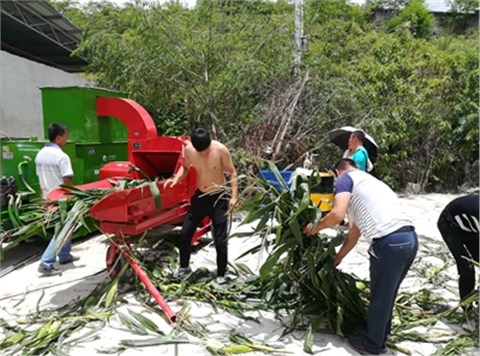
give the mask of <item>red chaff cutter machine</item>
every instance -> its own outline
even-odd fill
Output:
[[[189,137],[157,136],[157,130],[152,119],[146,110],[132,99],[99,97],[96,100],[96,111],[100,121],[104,117],[115,117],[123,122],[128,132],[128,162],[109,162],[100,169],[100,181],[82,185],[76,187],[84,190],[95,188],[108,188],[113,187],[115,179],[124,178],[141,179],[148,178],[152,180],[161,178],[155,182],[161,197],[161,207],[156,206],[150,187],[146,184],[133,188],[112,192],[96,203],[90,210],[90,215],[99,222],[100,230],[104,233],[114,235],[114,239],[107,251],[107,269],[112,277],[119,273],[115,266],[119,258],[125,259],[165,313],[170,322],[175,322],[175,315],[162,296],[149,279],[147,275],[135,261],[129,257],[131,247],[127,236],[136,236],[161,225],[178,225],[182,223],[189,207],[191,198],[196,188],[196,175],[193,167],[185,179],[174,187],[163,188],[164,179],[172,176],[182,163],[182,151]],[[210,221],[207,217],[201,224],[194,236],[191,244],[196,244],[197,240],[210,230]],[[49,195],[48,199],[58,199],[62,194],[62,190],[55,190]]]

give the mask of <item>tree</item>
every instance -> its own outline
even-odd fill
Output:
[[[425,7],[424,0],[410,0],[406,6],[400,11],[399,15],[391,19],[388,24],[389,30],[395,30],[400,26],[404,26],[409,29],[412,34],[417,38],[427,38],[431,36],[434,23],[434,18],[430,11]]]
[[[448,3],[450,5],[450,9],[454,12],[459,13],[474,13],[479,11],[480,7],[480,1],[478,0],[449,0]]]
[[[300,166],[306,153],[312,150],[319,154],[315,165],[321,169],[331,166],[342,153],[328,142],[327,131],[350,124],[364,129],[379,142],[381,158],[376,165],[376,173],[399,190],[407,182],[419,183],[426,189],[459,185],[466,181],[474,182],[478,160],[478,87],[478,31],[473,30],[468,35],[431,38],[423,30],[429,22],[406,22],[387,31],[369,20],[369,12],[340,0],[322,7],[323,1],[306,1],[305,31],[310,41],[301,65],[301,79],[294,75],[293,6],[284,1],[277,3],[258,1],[212,1],[200,1],[194,10],[173,4],[144,7],[130,4],[121,9],[104,3],[92,3],[81,10],[85,18],[85,36],[78,51],[91,63],[88,70],[101,86],[117,89],[144,106],[153,117],[161,135],[183,134],[200,125],[210,128],[216,137],[228,143],[242,167],[251,169],[255,157],[274,158],[278,167],[284,169]]]
[[[200,3],[194,11],[175,5],[157,6],[147,9],[136,6],[128,6],[123,9],[113,9],[103,8],[104,17],[98,20],[100,13],[93,17],[96,23],[90,23],[80,50],[90,61],[89,71],[96,73],[99,82],[129,93],[146,107],[154,118],[161,132],[165,134],[176,134],[188,132],[197,125],[204,125],[212,129],[214,134],[226,137],[225,131],[235,130],[257,113],[259,100],[265,96],[265,87],[271,78],[278,77],[287,72],[293,47],[289,34],[292,23],[280,12],[266,18],[238,5],[233,16],[220,2],[213,1],[206,3]]]

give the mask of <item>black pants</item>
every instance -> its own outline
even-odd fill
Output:
[[[192,198],[188,212],[182,226],[182,233],[179,241],[180,263],[180,267],[189,267],[191,252],[191,242],[194,234],[201,220],[207,216],[212,220],[213,234],[217,257],[217,276],[224,276],[226,269],[228,258],[228,245],[227,241],[228,219],[227,213],[228,209],[228,204],[230,197],[224,192],[209,194],[202,193],[200,190],[197,190]]]
[[[438,228],[444,240],[452,254],[456,262],[459,276],[459,290],[460,298],[462,299],[470,293],[475,287],[475,273],[474,266],[466,260],[462,256],[479,262],[479,236],[475,233],[469,233],[462,230],[458,227],[451,223],[451,219],[446,213],[442,213],[437,223]]]

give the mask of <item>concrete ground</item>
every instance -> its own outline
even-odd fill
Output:
[[[74,241],[73,253],[81,257],[81,261],[58,267],[64,270],[61,276],[42,278],[37,274],[38,260],[32,261],[0,278],[0,319],[12,325],[21,325],[27,322],[28,316],[39,311],[57,309],[91,293],[95,287],[109,280],[105,262],[108,239],[101,234],[89,238]],[[215,312],[209,304],[189,302],[191,319],[205,326],[208,331],[208,340],[199,340],[190,336],[192,343],[177,346],[165,345],[137,348],[128,348],[121,355],[159,354],[166,355],[210,355],[206,344],[218,342],[228,343],[228,333],[233,329],[244,334],[260,343],[280,346],[294,355],[310,355],[303,351],[303,333],[299,331],[281,337],[285,328],[272,312],[260,311],[251,313],[260,322],[246,321],[219,310]],[[456,196],[452,195],[429,194],[401,197],[401,205],[406,215],[413,219],[420,241],[420,252],[416,262],[421,268],[438,265],[451,279],[440,292],[453,305],[458,297],[456,293],[455,268],[453,264],[446,264],[430,254],[432,244],[441,247],[440,236],[436,227],[436,220],[443,207]],[[139,340],[153,337],[135,335],[120,322],[118,315],[114,315],[103,328],[86,340],[75,344],[68,350],[68,355],[96,355],[119,346],[119,340]],[[403,342],[399,345],[415,355],[432,355],[444,340],[455,337],[463,332],[460,325],[449,325],[439,321],[434,327],[419,329],[419,332],[435,332],[442,336],[437,343]],[[329,334],[315,333],[313,352],[331,356],[356,354],[341,337]],[[368,278],[367,243],[363,241],[342,261],[341,269],[347,272],[353,272],[361,278]],[[25,243],[6,252],[6,259],[2,263],[0,273],[11,267],[33,252],[44,251],[45,241]],[[138,312],[154,321],[161,330],[168,334],[173,331],[173,327],[157,314],[145,308],[129,293],[122,297],[128,302],[117,310],[126,314],[128,309]],[[215,269],[215,249],[210,243],[192,255],[192,268],[205,267]],[[235,238],[230,240],[228,260],[233,261],[257,242],[259,238],[253,236],[246,238]],[[414,291],[425,287],[426,283],[415,271],[411,271],[402,285],[402,290]],[[258,270],[264,256],[246,256],[237,262],[244,262],[253,270]],[[251,226],[240,226],[236,221],[233,226],[234,231],[251,231]],[[178,312],[184,303],[169,302],[173,312]],[[70,340],[87,332],[83,330],[71,335]],[[403,354],[398,351],[389,350],[389,354]],[[266,355],[260,352],[252,352],[248,355]],[[334,234],[334,229],[328,232]]]

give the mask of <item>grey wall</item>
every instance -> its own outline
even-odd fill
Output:
[[[25,137],[36,136],[40,139],[44,139],[41,96],[40,88],[46,86],[53,86],[57,87],[70,86],[85,86],[90,83],[78,75],[68,73],[61,70],[16,56],[4,51],[0,51],[0,137],[12,137],[21,138]]]

